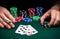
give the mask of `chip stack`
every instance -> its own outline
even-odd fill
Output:
[[[32,18],[35,14],[35,8],[30,8],[28,9],[29,15],[29,17]]]
[[[36,7],[36,15],[40,17],[42,16],[43,12],[43,7]]]
[[[10,10],[13,17],[16,18],[18,17],[17,12],[17,8],[15,7],[11,7]]]
[[[41,25],[43,26],[41,27],[48,28],[48,24],[49,22],[48,21],[44,21],[43,25]]]
[[[27,18],[27,11],[25,10],[20,10],[19,16],[21,16],[25,18],[26,16]]]

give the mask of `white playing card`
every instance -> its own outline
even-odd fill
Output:
[[[26,35],[30,36],[31,34],[32,36],[32,31],[26,31]]]
[[[26,32],[26,34],[29,36],[37,33],[39,32],[30,25],[26,26],[27,31]]]
[[[39,32],[30,25],[28,25],[32,32],[32,35],[37,33]]]
[[[22,28],[27,25],[19,25],[19,26],[15,32],[16,33],[23,35],[26,34],[24,29]]]
[[[15,32],[16,33],[23,35],[28,35],[29,36],[37,33],[39,32],[30,25],[19,25],[19,26]]]

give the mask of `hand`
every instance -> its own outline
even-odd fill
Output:
[[[60,12],[58,7],[55,6],[53,7],[49,10],[42,16],[40,20],[41,20],[41,24],[43,24],[45,19],[48,17],[51,17],[51,19],[49,23],[48,24],[49,27],[51,27],[51,25],[55,25],[59,23],[60,23]]]
[[[0,28],[5,28],[3,27],[9,28],[7,29],[14,28],[15,27],[13,23],[14,21],[15,23],[15,19],[6,8],[2,7],[0,7]]]

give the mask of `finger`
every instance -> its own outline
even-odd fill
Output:
[[[15,18],[12,16],[8,10],[5,10],[4,13],[8,18],[14,22],[15,22]]]
[[[0,27],[3,28],[4,28],[4,25],[1,23],[0,22]]]
[[[56,13],[57,12],[53,11],[51,13],[51,19],[49,24],[48,22],[48,26],[51,27],[51,25],[53,25],[56,19]]]
[[[11,28],[6,22],[1,19],[3,18],[0,18],[0,22],[9,29]]]
[[[14,24],[11,22],[11,20],[8,19],[3,13],[1,17],[4,19],[5,22],[11,26],[13,28],[15,27]],[[2,16],[3,16],[3,17]]]
[[[55,23],[54,21],[54,25],[57,25],[55,24],[60,23],[60,12],[59,11],[55,12],[57,13],[57,17]]]
[[[50,10],[48,11],[42,16],[40,20],[42,25],[43,25],[45,19],[50,16]]]
[[[16,26],[11,22],[11,23],[8,24],[13,28]]]
[[[6,20],[13,22],[5,16],[4,13],[1,12],[0,16],[3,20],[4,18],[4,21],[8,21]]]

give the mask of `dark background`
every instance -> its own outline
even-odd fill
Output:
[[[52,5],[53,7],[53,3],[57,0],[0,0],[0,6],[6,7],[8,9],[11,7],[16,7],[20,10],[21,9],[27,9],[31,7],[35,7],[34,8],[38,6],[40,6],[44,7],[45,11],[46,11],[51,8]]]

